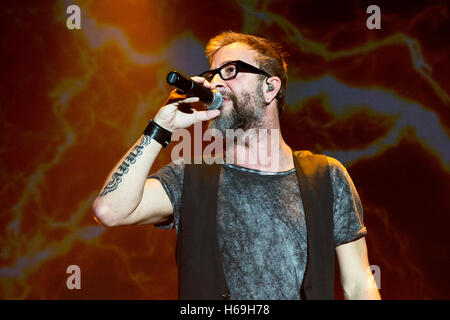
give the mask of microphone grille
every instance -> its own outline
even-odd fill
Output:
[[[222,94],[218,91],[213,90],[213,101],[207,107],[208,110],[212,110],[217,109],[221,107],[223,102],[223,98]]]

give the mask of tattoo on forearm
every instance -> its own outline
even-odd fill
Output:
[[[127,155],[125,159],[118,168],[116,172],[111,176],[111,180],[108,182],[103,190],[99,195],[99,197],[103,197],[109,193],[115,190],[121,182],[123,176],[129,172],[130,165],[134,164],[139,156],[142,155],[144,147],[148,146],[150,144],[151,138],[145,134],[139,144],[135,146],[131,152]]]

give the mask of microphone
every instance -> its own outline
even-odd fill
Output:
[[[177,88],[181,93],[185,94],[189,97],[198,97],[201,101],[207,105],[207,109],[212,110],[220,108],[223,102],[223,98],[221,93],[217,91],[209,89],[197,83],[191,79],[176,71],[172,71],[166,76],[167,83]]]

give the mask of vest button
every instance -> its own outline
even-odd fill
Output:
[[[230,299],[230,292],[227,291],[223,292],[222,297],[222,298],[226,300]]]

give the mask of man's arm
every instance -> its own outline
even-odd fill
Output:
[[[94,217],[96,221],[107,227],[147,223],[157,223],[166,219],[173,211],[171,203],[160,182],[154,179],[147,179],[148,173],[163,145],[147,136],[143,135],[130,149],[115,166],[108,176],[99,195],[93,203]]]
[[[161,183],[155,179],[147,179],[148,174],[157,156],[162,148],[160,143],[146,135],[142,135],[110,172],[99,195],[93,203],[94,217],[96,221],[108,227],[138,224],[155,224],[165,221],[173,212],[172,204]],[[194,110],[190,114],[179,111],[178,106],[182,103],[192,103],[200,101],[197,97],[183,99],[174,89],[166,102],[175,101],[160,108],[154,120],[157,124],[172,132],[177,129],[190,127],[194,122],[209,120],[219,115],[219,110],[198,111]],[[211,85],[202,78],[193,76],[193,80],[207,87]]]
[[[340,271],[341,280],[344,293],[345,299],[350,300],[380,300],[381,298],[374,278],[369,266],[366,242],[364,236],[359,239],[345,244],[340,245],[335,249]]]

